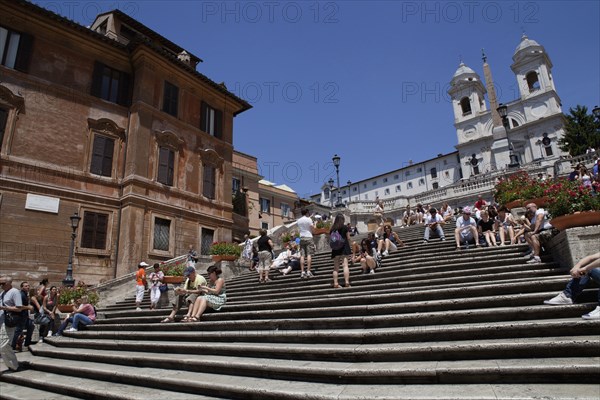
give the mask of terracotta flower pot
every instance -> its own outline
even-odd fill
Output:
[[[523,208],[524,207],[528,204],[533,203],[539,208],[547,207],[548,203],[549,203],[549,199],[547,196],[543,196],[543,197],[526,200],[525,199],[522,203]]]
[[[59,304],[57,307],[58,311],[62,313],[69,313],[73,312],[74,308],[74,306],[69,304]]]
[[[515,207],[521,207],[523,202],[523,200],[519,199],[518,200],[514,200],[503,205],[509,209],[511,209]]]
[[[313,235],[328,234],[329,234],[329,228],[314,228]]]
[[[579,227],[596,225],[600,225],[600,211],[585,211],[561,216],[551,219],[550,222],[555,229],[562,230],[575,227]]]
[[[163,281],[163,283],[168,284],[181,284],[185,279],[185,277],[181,276],[164,276]]]

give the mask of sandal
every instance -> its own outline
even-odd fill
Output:
[[[336,284],[331,287],[335,288],[340,288],[342,287],[338,284]]]
[[[196,317],[191,317],[186,321],[189,322],[197,322],[200,320]]]
[[[165,319],[160,322],[163,323],[169,323],[174,322],[174,319],[170,317],[166,317]]]
[[[350,283],[345,283],[344,287],[347,288],[351,287]]]

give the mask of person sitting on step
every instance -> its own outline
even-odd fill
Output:
[[[432,229],[436,232],[441,241],[445,241],[445,236],[442,227],[445,223],[445,222],[441,215],[438,214],[436,208],[431,207],[429,211],[429,215],[425,221],[426,228],[425,229],[424,238],[423,242],[428,244],[430,236]]]
[[[554,229],[547,217],[544,209],[540,208],[539,209],[535,203],[530,203],[526,205],[526,210],[532,212],[533,216],[531,217],[529,227],[525,226],[526,231],[525,238],[530,247],[531,251],[527,256],[531,256],[531,260],[526,262],[530,264],[537,264],[541,263],[540,255],[542,244],[551,238],[554,234]]]
[[[381,225],[376,232],[376,236],[381,238],[378,243],[378,247],[377,254],[384,257],[388,256],[390,251],[396,251],[400,247],[404,247],[405,245],[403,241],[399,237],[397,233],[393,231],[390,225],[386,224],[387,225]],[[385,249],[383,252],[381,251],[384,247]]]
[[[500,245],[502,246],[506,245],[506,237],[508,233],[509,243],[512,244],[516,244],[515,237],[515,233],[514,226],[517,224],[509,211],[505,206],[501,206],[498,210],[498,214],[495,220],[495,229],[499,232],[500,240]]]
[[[360,262],[363,275],[369,273],[374,274],[376,269],[378,265],[377,259],[372,256],[372,252],[371,247],[369,240],[366,238],[361,241],[357,254],[353,256],[352,261],[355,262]]]
[[[442,217],[445,223],[453,219],[454,212],[453,211],[449,206],[448,202],[444,202],[441,208],[440,207],[439,213]]]
[[[85,326],[93,324],[96,319],[96,314],[95,309],[89,302],[88,296],[83,296],[75,302],[79,305],[76,310],[69,314],[62,323],[54,336],[61,336],[70,322],[73,326],[65,332],[77,332],[81,324]]]
[[[195,268],[192,266],[187,266],[182,274],[186,279],[183,286],[175,288],[175,301],[170,315],[160,322],[165,323],[173,322],[176,314],[182,306],[184,304],[188,305],[188,311],[183,321],[192,317],[191,305],[193,305],[198,296],[202,294],[200,287],[206,285],[206,281],[204,277],[197,273]]]
[[[476,247],[480,246],[479,245],[478,240],[477,225],[475,221],[471,216],[471,210],[469,206],[462,208],[463,215],[457,219],[455,233],[456,249],[460,251],[462,243],[466,243],[467,248],[470,243],[475,243]]]
[[[301,266],[300,261],[301,256],[299,248],[297,242],[291,242],[290,247],[290,253],[289,258],[287,264],[284,268],[279,270],[284,276],[288,274],[293,271],[299,271]]]
[[[572,278],[567,285],[564,291],[560,293],[552,299],[544,301],[544,304],[551,305],[570,305],[581,293],[590,280],[594,280],[598,284],[600,284],[600,252],[598,252],[587,256],[580,260],[570,271]],[[598,292],[598,306],[592,311],[586,314],[582,315],[582,319],[592,320],[596,320],[600,319],[600,289]]]
[[[483,210],[480,215],[481,217],[477,224],[478,228],[478,235],[482,235],[484,237],[488,247],[497,246],[496,239],[496,234],[494,230],[494,226],[495,224],[494,220],[490,218],[488,211]]]
[[[405,210],[403,214],[402,225],[402,227],[407,227],[412,225],[415,224],[416,220],[416,216],[414,211],[412,210],[411,209],[410,205],[407,205]]]
[[[208,267],[207,271],[209,279],[208,284],[199,288],[202,294],[201,296],[197,297],[192,307],[190,307],[192,315],[188,320],[184,320],[184,322],[198,322],[206,309],[208,307],[218,312],[227,301],[226,294],[225,280],[220,276],[222,272],[221,268],[216,265],[213,265]]]

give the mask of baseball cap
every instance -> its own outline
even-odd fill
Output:
[[[149,263],[148,265],[147,263],[142,261],[138,266],[139,267],[149,267]]]
[[[467,206],[468,207],[464,207],[463,209],[463,213],[467,214],[471,214],[471,208]]]
[[[195,268],[191,266],[187,266],[184,271],[183,274],[184,277],[188,277],[191,273],[196,272],[196,270]]]

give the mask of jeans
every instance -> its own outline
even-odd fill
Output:
[[[441,239],[445,238],[443,230],[441,226],[439,225],[438,225],[434,228],[437,234],[440,238]],[[428,225],[425,229],[424,240],[426,240],[428,241],[430,237],[431,229]]]
[[[79,329],[79,324],[86,325],[94,324],[92,323],[95,322],[85,315],[80,313],[78,313],[71,317],[70,317],[61,324],[56,334],[60,336],[66,328],[69,323],[72,323],[72,327],[75,329]]]
[[[594,268],[585,275],[583,277],[571,279],[567,285],[566,289],[564,290],[564,294],[571,299],[575,300],[578,295],[582,292],[587,285],[591,279],[600,285],[600,268]],[[598,302],[600,306],[600,289],[598,292]]]
[[[25,331],[25,339],[22,347],[26,347],[31,344],[31,340],[35,327],[33,321],[27,316],[21,315],[21,324],[15,327],[14,335],[12,339],[12,343],[11,344],[13,349],[16,349],[17,340],[21,334]]]

